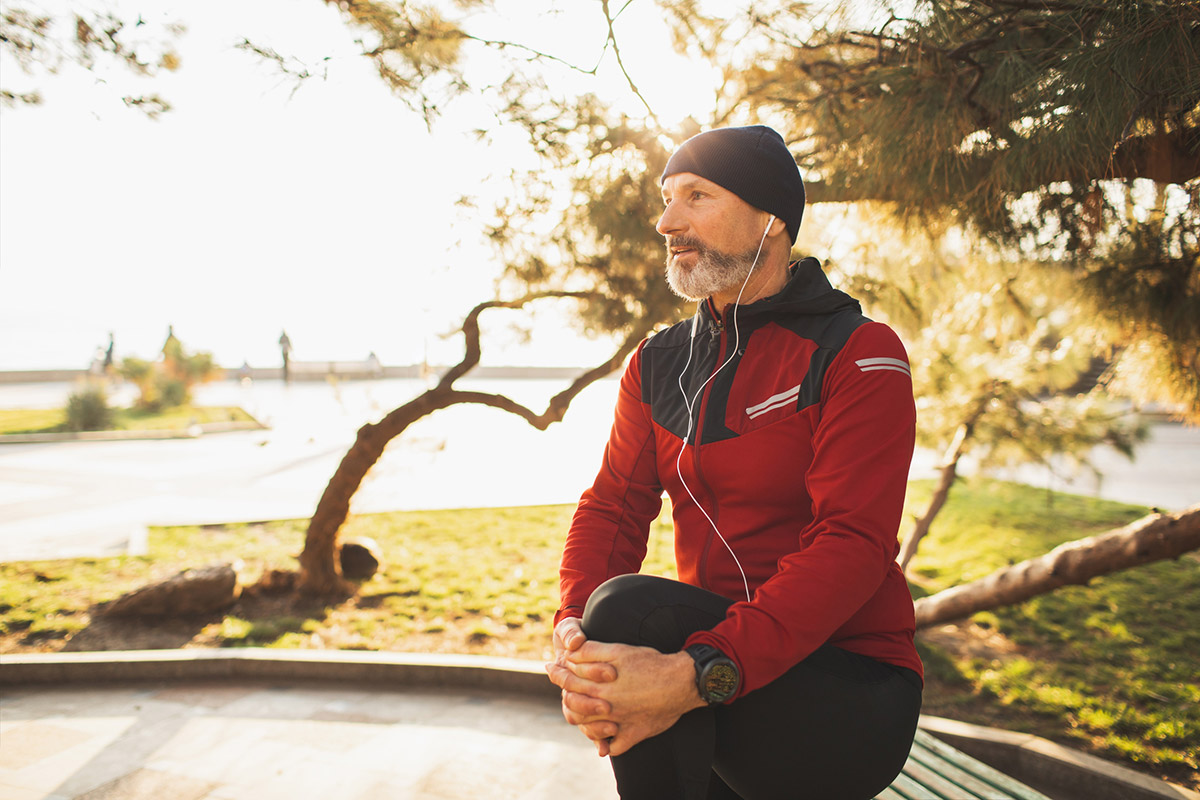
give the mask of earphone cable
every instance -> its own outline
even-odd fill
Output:
[[[676,461],[676,471],[682,485],[690,498],[706,519],[733,559],[742,577],[747,602],[751,601],[748,580],[740,561],[715,522],[695,496],[686,481],[681,470],[682,455],[692,432],[695,404],[706,387],[736,356],[740,343],[740,332],[737,321],[738,309],[744,291],[760,257],[766,236],[774,219],[773,215],[763,234],[750,269],[747,274],[735,301],[732,318],[732,324],[734,331],[734,346],[726,360],[704,381],[690,400],[683,386],[683,379],[692,360],[694,339],[698,328],[701,300],[698,304],[689,341],[688,356],[677,382],[687,410],[688,418],[687,426]]]

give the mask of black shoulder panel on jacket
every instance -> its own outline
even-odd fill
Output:
[[[725,440],[737,436],[725,424],[727,402],[745,349],[729,358],[729,353],[721,353],[722,341],[719,329],[703,322],[693,338],[691,320],[686,320],[656,335],[647,343],[642,353],[642,400],[650,405],[653,422],[680,438],[688,437],[693,443],[705,384],[716,369],[720,358],[730,361],[709,384],[709,396],[704,408],[703,443]],[[800,388],[796,409],[820,403],[825,373],[854,331],[869,320],[856,309],[848,308],[831,314],[812,315],[780,313],[756,314],[738,322],[740,341],[747,342],[755,329],[773,323],[817,345]],[[732,349],[734,336],[726,336],[726,345]]]

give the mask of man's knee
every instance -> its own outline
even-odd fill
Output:
[[[587,602],[583,618],[583,629],[588,638],[610,643],[640,644],[639,636],[642,619],[657,606],[654,599],[653,584],[666,579],[640,574],[626,574],[609,579],[594,591]]]
[[[638,574],[627,574],[610,579],[594,591],[586,606],[582,624],[587,638],[601,641],[652,647],[664,652],[674,652],[680,649],[687,637],[697,630],[709,629],[723,619],[730,601],[705,590],[662,577]]]

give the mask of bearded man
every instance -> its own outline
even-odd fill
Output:
[[[914,444],[915,413],[906,351],[890,327],[864,317],[857,301],[832,287],[815,259],[789,260],[804,209],[804,187],[795,162],[779,134],[763,125],[709,130],[688,140],[673,154],[661,178],[664,209],[656,229],[666,238],[668,283],[676,293],[699,304],[695,316],[643,341],[623,375],[613,427],[598,476],[579,502],[563,551],[550,678],[562,691],[563,714],[611,760],[621,798],[628,800],[813,798],[817,800],[869,800],[890,783],[906,761],[920,710],[923,674],[914,645],[914,603],[897,563],[897,534]],[[670,498],[679,581],[638,574],[664,491]]]

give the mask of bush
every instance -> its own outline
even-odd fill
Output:
[[[113,411],[108,405],[107,395],[103,387],[97,384],[87,384],[71,393],[68,398],[66,428],[70,431],[86,431],[105,430],[113,427]]]
[[[139,396],[135,406],[142,411],[158,412],[190,403],[192,386],[219,377],[220,370],[216,366],[210,353],[188,354],[173,334],[164,347],[162,360],[153,362],[131,357],[123,360],[119,369],[120,375],[135,383],[139,390]]]
[[[184,380],[160,375],[155,383],[158,393],[160,409],[177,407],[188,403],[191,399],[189,387]]]

